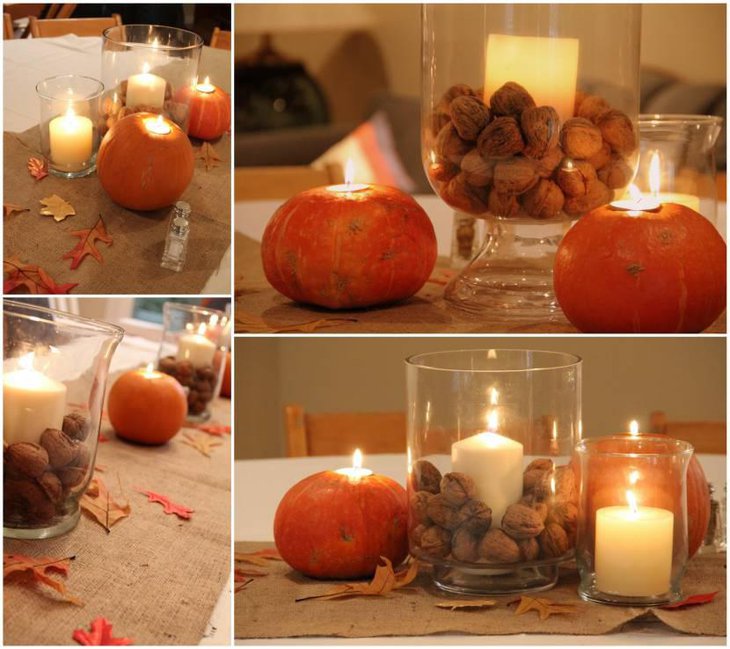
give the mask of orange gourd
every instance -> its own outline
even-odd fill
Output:
[[[190,136],[205,140],[214,140],[221,136],[230,128],[231,112],[229,95],[216,86],[212,86],[213,92],[203,92],[195,88],[186,88],[185,92],[189,99],[189,113],[188,132]]]

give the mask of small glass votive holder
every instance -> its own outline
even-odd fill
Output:
[[[187,134],[189,115],[189,106],[198,77],[198,68],[203,42],[200,36],[188,30],[158,25],[131,25],[114,26],[103,31],[102,50],[102,79],[107,89],[102,107],[106,128],[110,128],[116,121],[129,114],[141,111],[162,114],[176,123]]]
[[[581,391],[581,358],[568,354],[526,350],[483,349],[427,353],[407,358],[409,540],[410,554],[431,565],[434,584],[445,591],[463,594],[506,594],[550,589],[557,582],[560,564],[573,557],[577,516],[577,484],[570,458],[580,433]]]
[[[94,171],[101,137],[100,128],[100,101],[104,87],[100,81],[90,77],[75,75],[60,75],[43,80],[36,85],[36,91],[39,97],[41,113],[40,128],[41,151],[48,164],[48,170],[53,175],[66,178],[74,178],[86,176]]]
[[[708,115],[654,114],[656,115],[639,115],[640,148],[640,160],[634,183],[644,194],[656,196],[663,203],[680,203],[698,212],[717,226],[716,144],[722,125],[722,118]]]
[[[173,302],[166,302],[163,307],[163,336],[158,355],[158,370],[173,376],[186,389],[188,400],[188,420],[198,422],[206,421],[211,417],[210,404],[219,392],[225,367],[229,336],[228,316],[220,310]]]
[[[666,437],[621,435],[583,440],[576,447],[580,477],[576,562],[580,576],[579,594],[583,599],[600,603],[633,606],[649,606],[669,603],[681,599],[681,581],[688,558],[688,530],[686,473],[694,449],[689,443]]]

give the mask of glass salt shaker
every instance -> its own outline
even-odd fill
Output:
[[[189,231],[189,219],[191,211],[190,205],[186,202],[182,201],[177,201],[174,207],[166,240],[161,266],[177,272],[181,271],[185,263]]]

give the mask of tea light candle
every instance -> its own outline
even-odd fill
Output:
[[[70,105],[65,114],[52,119],[49,124],[50,155],[54,164],[72,167],[81,165],[90,159],[92,151],[93,133],[93,125],[92,120],[84,116],[76,115]]]
[[[206,329],[205,325],[201,325],[197,333],[188,333],[181,336],[178,341],[178,348],[176,356],[177,360],[187,360],[191,362],[194,367],[202,367],[212,365],[216,349],[216,345],[204,335]]]
[[[626,491],[628,506],[611,506],[596,510],[595,553],[595,564],[596,586],[600,591],[623,596],[652,596],[664,594],[670,589],[672,562],[674,515],[670,510],[654,507],[638,507],[633,492]]]
[[[130,107],[141,106],[152,108],[161,109],[164,104],[166,88],[166,80],[159,76],[149,72],[149,66],[146,62],[143,67],[143,72],[129,77],[127,85],[126,100],[126,105]]]
[[[350,482],[358,482],[363,478],[374,474],[372,471],[368,469],[362,468],[362,454],[360,449],[356,449],[353,455],[353,466],[345,468],[338,469],[334,471],[338,474],[347,476]]]
[[[219,137],[230,128],[231,109],[229,95],[211,83],[208,76],[202,83],[197,83],[191,88],[180,94],[180,101],[189,103],[190,114],[189,121],[189,134],[195,137],[206,140],[213,140]]]
[[[158,118],[149,118],[144,120],[145,129],[150,133],[161,135],[169,135],[172,131],[172,126],[166,121],[162,115],[158,115]]]
[[[65,413],[67,389],[65,385],[32,368],[33,358],[32,353],[19,359],[19,369],[5,374],[3,378],[3,395],[4,403],[3,424],[4,438],[7,443],[26,442],[38,443],[41,435],[47,428],[61,429]]]

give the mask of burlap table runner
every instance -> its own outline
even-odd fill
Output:
[[[58,538],[40,541],[5,540],[4,552],[61,558],[76,555],[65,586],[86,604],[82,607],[55,600],[53,596],[12,580],[4,586],[4,644],[12,645],[74,644],[71,633],[77,628],[88,628],[94,617],[105,616],[113,625],[114,635],[130,637],[137,645],[198,644],[230,574],[230,435],[221,436],[222,443],[208,458],[183,443],[181,433],[163,447],[144,447],[118,440],[107,424],[101,428],[110,441],[99,445],[97,463],[104,465],[103,480],[114,494],[121,484],[132,509],[131,516],[115,524],[110,534],[84,514],[75,530]],[[196,511],[188,522],[164,513],[161,504],[150,503],[135,488],[156,491]],[[229,424],[230,401],[222,400],[215,404],[214,420]]]
[[[50,175],[37,182],[25,167],[30,156],[39,156],[39,128],[35,127],[21,134],[4,132],[4,202],[20,205],[31,210],[4,219],[4,253],[6,258],[14,254],[23,262],[42,266],[57,283],[78,282],[73,294],[198,294],[217,268],[230,243],[230,138],[227,134],[213,144],[222,162],[207,172],[201,159],[196,159],[193,180],[180,199],[189,202],[192,210],[187,260],[183,271],[178,273],[160,267],[169,221],[169,209],[147,212],[133,212],[113,203],[103,190],[95,173],[87,177],[71,180],[60,179]],[[94,227],[100,213],[103,217],[108,232],[114,239],[113,245],[97,244],[105,263],[99,264],[90,256],[76,269],[70,270],[70,260],[61,258],[80,240],[68,232]],[[57,223],[50,217],[39,215],[40,199],[56,194],[74,206],[77,214]],[[201,142],[194,141],[196,156]]]
[[[295,603],[296,598],[327,592],[333,584],[305,578],[282,562],[272,562],[265,577],[256,578],[235,596],[234,619],[236,638],[281,638],[315,636],[330,636],[348,638],[394,636],[418,636],[438,634],[507,635],[522,633],[596,635],[620,631],[623,626],[640,618],[652,617],[677,631],[699,635],[722,636],[726,634],[726,554],[700,556],[693,560],[683,581],[686,594],[719,591],[713,603],[677,610],[615,607],[584,602],[577,595],[577,571],[571,567],[562,568],[559,584],[543,596],[575,604],[577,612],[569,615],[554,615],[542,622],[534,612],[516,617],[513,607],[506,606],[515,596],[496,598],[500,604],[494,608],[472,611],[452,611],[435,607],[436,603],[450,597],[434,588],[425,568],[412,584],[413,590],[394,592],[390,597],[369,597],[332,601],[311,600]],[[236,552],[250,552],[273,544],[242,542],[235,544]]]
[[[260,253],[260,243],[238,232],[235,235],[235,293],[236,333],[259,332],[250,325],[252,319],[262,319],[274,332],[279,328],[326,318],[347,318],[353,321],[315,330],[320,333],[561,333],[580,333],[565,320],[557,322],[511,323],[496,324],[456,311],[443,298],[445,280],[454,271],[448,270],[448,260],[440,258],[431,278],[415,296],[403,302],[385,307],[346,311],[333,311],[295,303],[274,290],[264,276]],[[705,333],[725,333],[726,319],[724,313]]]

